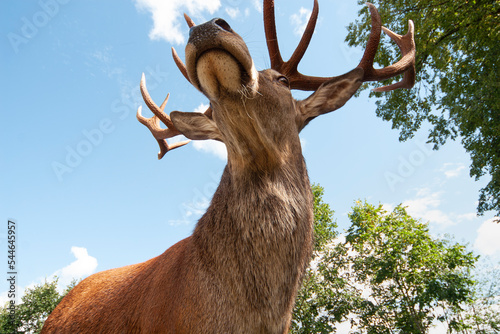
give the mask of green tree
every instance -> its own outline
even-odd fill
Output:
[[[316,250],[295,307],[291,333],[330,333],[336,330],[340,323],[349,321],[354,332],[374,334],[384,333],[427,333],[432,321],[442,321],[447,323],[450,332],[471,328],[470,310],[474,306],[476,286],[471,272],[477,260],[476,256],[466,250],[464,245],[430,237],[428,225],[410,217],[402,206],[398,206],[391,212],[386,212],[381,205],[376,207],[367,203],[358,202],[349,215],[352,224],[346,232],[345,239],[334,234]],[[483,317],[475,322],[483,324],[487,321]]]
[[[327,247],[337,236],[336,228],[337,224],[333,217],[334,211],[330,209],[329,205],[323,202],[324,189],[318,185],[313,185],[312,188],[314,199],[314,227],[315,239],[313,260],[307,271],[303,282],[302,287],[299,291],[293,314],[293,319],[290,333],[330,333],[335,329],[334,323],[340,320],[342,311],[338,311],[343,307],[348,312],[351,307],[349,300],[345,300],[343,294],[345,290],[342,279],[337,279],[333,275],[326,278],[322,276],[322,271],[318,268],[323,266],[322,255]]]
[[[352,226],[347,231],[346,242],[336,247],[348,260],[344,271],[351,273],[356,285],[364,288],[362,301],[354,312],[358,315],[358,327],[368,333],[427,333],[432,321],[441,316],[435,311],[439,308],[452,311],[461,309],[463,305],[471,302],[473,295],[474,283],[471,272],[478,259],[462,245],[432,238],[429,233],[428,225],[412,218],[407,213],[404,207],[399,206],[389,213],[380,206],[376,207],[367,203],[358,202],[349,216]]]
[[[323,202],[324,188],[317,184],[313,184],[311,187],[313,195],[314,228],[314,251],[319,252],[324,249],[327,244],[331,242],[338,234],[336,230],[337,224],[333,217],[334,216],[334,212],[327,203]]]
[[[468,333],[487,334],[500,333],[500,266],[491,264],[483,263],[477,272],[474,278],[477,283],[475,284],[474,295],[472,302],[465,305],[462,309],[450,314],[445,314],[445,319],[457,325],[455,329],[457,333]]]
[[[471,157],[470,175],[477,180],[485,174],[491,176],[489,183],[480,191],[478,209],[479,215],[494,209],[500,216],[500,62],[498,56],[500,52],[500,2],[496,0],[405,0],[373,0],[374,4],[378,7],[384,23],[393,31],[405,32],[409,18],[415,22],[415,40],[417,47],[416,65],[417,75],[417,84],[412,90],[399,90],[388,93],[370,93],[378,98],[376,114],[386,121],[392,121],[393,128],[400,129],[400,140],[408,140],[426,121],[430,126],[428,140],[437,149],[449,139],[454,140],[460,138],[464,147]],[[349,25],[346,40],[351,46],[364,46],[370,30],[369,14],[366,5],[360,12],[360,19]],[[381,44],[375,60],[380,66],[386,66],[396,61],[400,55],[396,45],[385,38]],[[358,0],[359,4],[364,4],[364,0]]]
[[[76,285],[77,281],[73,281],[61,294],[57,291],[58,279],[57,276],[52,282],[45,282],[30,289],[26,289],[19,305],[16,305],[16,309],[14,321],[10,318],[8,304],[4,307],[0,309],[0,333],[39,333],[41,330],[45,321],[48,316],[67,293]]]

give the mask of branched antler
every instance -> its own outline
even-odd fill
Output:
[[[367,3],[371,14],[372,28],[368,42],[362,60],[358,66],[364,70],[364,76],[363,81],[379,81],[391,78],[404,73],[403,80],[395,84],[374,89],[374,91],[381,92],[389,91],[401,88],[409,88],[413,87],[415,80],[415,61],[416,49],[414,39],[414,25],[412,20],[409,20],[408,33],[403,36],[397,34],[386,28],[381,25],[381,18],[375,6],[371,3]],[[373,69],[374,58],[380,42],[381,29],[398,45],[402,54],[402,58],[396,63],[382,69]]]
[[[154,116],[150,118],[145,118],[142,114],[142,106],[139,107],[137,113],[137,119],[149,129],[158,143],[161,151],[158,154],[158,159],[160,159],[169,151],[187,144],[191,141],[190,140],[169,144],[166,139],[183,134],[178,130],[177,130],[170,118],[164,111],[164,110],[169,98],[169,93],[165,100],[159,108],[152,99],[149,94],[146,87],[145,77],[143,73],[142,76],[140,86],[141,92],[144,100],[149,109],[153,112]],[[185,78],[190,82],[185,65],[178,55],[175,49],[172,46],[172,55],[175,63]],[[189,27],[195,26],[195,24],[191,18],[186,14],[183,15]],[[210,107],[204,112],[208,117],[212,119],[212,110]],[[167,129],[160,128],[160,121],[166,125]]]
[[[413,22],[410,19],[408,33],[403,36],[397,34],[382,26],[380,16],[375,6],[371,3],[367,3],[371,12],[372,22],[372,28],[369,41],[366,48],[364,55],[358,67],[364,70],[363,82],[384,80],[404,73],[404,77],[402,81],[396,84],[375,89],[375,91],[388,91],[400,88],[410,88],[414,85],[415,77],[415,50]],[[299,44],[289,60],[285,62],[282,58],[279,48],[276,31],[274,8],[274,0],[264,0],[264,19],[265,31],[269,54],[271,62],[271,67],[284,75],[288,77],[291,89],[308,90],[317,90],[322,83],[338,77],[319,77],[303,75],[298,71],[297,67],[305,52],[309,44],[314,31],[317,20],[319,10],[318,5],[318,1],[314,0],[314,6],[308,24]],[[384,30],[399,47],[403,56],[397,63],[382,69],[373,69],[373,62],[380,40],[381,30]]]
[[[291,89],[311,90],[315,90],[325,81],[324,78],[308,76],[303,75],[297,70],[298,65],[306,51],[312,37],[316,24],[319,11],[319,6],[317,0],[314,0],[314,7],[303,35],[296,49],[288,61],[283,61],[279,48],[276,30],[274,4],[274,0],[266,0],[263,8],[264,16],[264,25],[269,54],[271,62],[271,68],[279,72],[288,77]]]
[[[144,100],[149,109],[153,112],[154,116],[150,118],[142,117],[142,106],[139,107],[137,113],[137,119],[150,130],[160,147],[160,151],[158,154],[158,159],[160,159],[169,151],[185,145],[191,141],[188,140],[172,144],[168,144],[166,139],[183,134],[176,129],[169,116],[163,111],[169,99],[169,93],[160,107],[157,106],[149,95],[146,86],[145,76],[143,72],[141,79],[140,88]],[[164,123],[167,127],[166,129],[160,128],[160,121]]]

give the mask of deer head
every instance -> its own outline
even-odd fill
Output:
[[[165,139],[182,134],[192,140],[216,139],[225,143],[228,151],[228,165],[237,168],[269,169],[286,161],[300,149],[298,134],[312,119],[342,107],[355,93],[363,82],[384,80],[403,74],[403,79],[399,83],[375,89],[380,92],[413,87],[415,78],[415,50],[413,21],[409,22],[408,34],[401,36],[382,26],[380,17],[374,5],[368,3],[372,19],[372,29],[365,52],[358,66],[346,74],[332,77],[314,77],[301,74],[298,70],[298,66],[311,40],[318,15],[318,1],[314,0],[314,7],[309,22],[298,46],[288,61],[283,61],[278,45],[274,14],[274,0],[266,0],[264,4],[264,19],[266,39],[272,68],[257,72],[244,40],[222,19],[218,18],[197,26],[186,14],[186,21],[191,28],[186,50],[186,66],[180,59],[173,48],[172,52],[175,62],[188,81],[210,100],[210,106],[205,113],[189,113],[174,111],[168,116],[164,111],[167,99],[159,108],[152,100],[147,91],[144,76],[141,81],[141,89],[145,102],[155,115],[149,119],[143,118],[140,107],[137,116],[140,122],[149,128],[160,145],[159,159],[169,150],[185,145],[187,141],[170,146]],[[400,47],[402,57],[397,63],[382,69],[373,69],[373,62],[380,41],[381,29]],[[292,98],[292,89],[314,91],[307,99],[298,101]],[[160,128],[159,120],[166,125],[167,129]]]

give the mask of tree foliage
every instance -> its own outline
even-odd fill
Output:
[[[343,296],[346,290],[343,279],[337,279],[334,273],[328,277],[323,277],[323,272],[318,267],[323,265],[320,259],[325,249],[337,236],[336,230],[337,225],[333,218],[334,211],[330,209],[329,205],[323,202],[322,197],[324,193],[324,189],[318,185],[313,185],[312,188],[314,199],[314,230],[315,236],[314,259],[307,271],[303,282],[302,287],[299,291],[293,314],[293,319],[291,329],[291,333],[330,333],[335,329],[334,323],[342,319],[342,308],[348,313],[352,307],[351,302]]]
[[[4,307],[0,309],[0,333],[40,333],[46,319],[66,294],[76,285],[76,281],[72,282],[62,293],[59,293],[57,288],[58,282],[57,276],[53,281],[44,283],[31,288],[26,289],[24,295],[21,299],[21,303],[16,307],[14,322],[10,316],[8,304]]]
[[[408,19],[414,20],[415,26],[415,40],[417,47],[416,65],[417,75],[417,84],[412,90],[400,90],[389,93],[370,93],[378,97],[376,114],[387,121],[392,121],[393,128],[400,129],[400,140],[410,139],[426,121],[431,126],[428,139],[437,149],[448,140],[460,138],[464,147],[471,157],[470,175],[478,179],[484,175],[490,175],[491,179],[485,188],[480,190],[478,209],[479,215],[494,209],[500,216],[500,63],[498,56],[500,52],[500,2],[496,0],[404,0],[374,0],[373,3],[378,7],[383,21],[391,30],[401,33],[406,31]],[[366,5],[360,12],[360,19],[348,27],[349,32],[346,41],[352,46],[364,46],[370,30],[370,19]],[[386,66],[395,62],[400,57],[398,47],[386,37],[381,44],[375,60],[380,66]],[[359,4],[364,4],[364,0],[358,0]]]
[[[337,250],[346,257],[348,266],[343,269],[351,273],[357,286],[363,287],[363,300],[356,310],[358,327],[369,333],[426,333],[435,319],[446,321],[451,324],[459,321],[450,315],[448,319],[442,319],[437,310],[441,308],[454,315],[463,305],[472,302],[474,283],[471,272],[478,259],[461,244],[435,239],[430,236],[427,224],[414,219],[408,215],[403,207],[399,206],[389,213],[380,206],[376,207],[367,203],[358,202],[349,216],[352,223],[346,234],[346,243],[338,245]]]
[[[500,333],[500,267],[491,263],[483,263],[480,269],[474,277],[476,282],[474,293],[473,302],[464,306],[461,311],[453,316],[461,320],[458,324],[456,331],[459,333],[466,333],[489,334]]]
[[[311,187],[313,195],[314,228],[314,251],[317,252],[324,249],[325,245],[338,235],[336,230],[337,224],[333,217],[334,212],[327,203],[323,202],[324,188],[314,183]]]
[[[480,328],[496,328],[486,324],[493,308],[485,305],[473,320],[473,310],[487,299],[478,298],[477,289],[472,272],[478,258],[460,244],[431,237],[427,225],[409,216],[403,207],[398,206],[391,212],[386,212],[381,205],[375,206],[358,201],[349,216],[352,225],[346,232],[345,239],[334,234],[316,250],[295,307],[291,333],[332,333],[342,324],[350,323],[351,333],[427,333],[432,323],[436,321],[445,322],[450,332],[466,333],[465,329]],[[475,333],[491,333],[486,331]]]

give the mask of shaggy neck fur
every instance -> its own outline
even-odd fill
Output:
[[[206,213],[200,220],[193,234],[193,242],[203,265],[201,269],[220,284],[225,297],[241,321],[266,324],[266,328],[284,326],[288,323],[300,281],[309,261],[312,249],[312,195],[302,155],[277,169],[266,173],[234,174],[226,167],[219,186]]]

